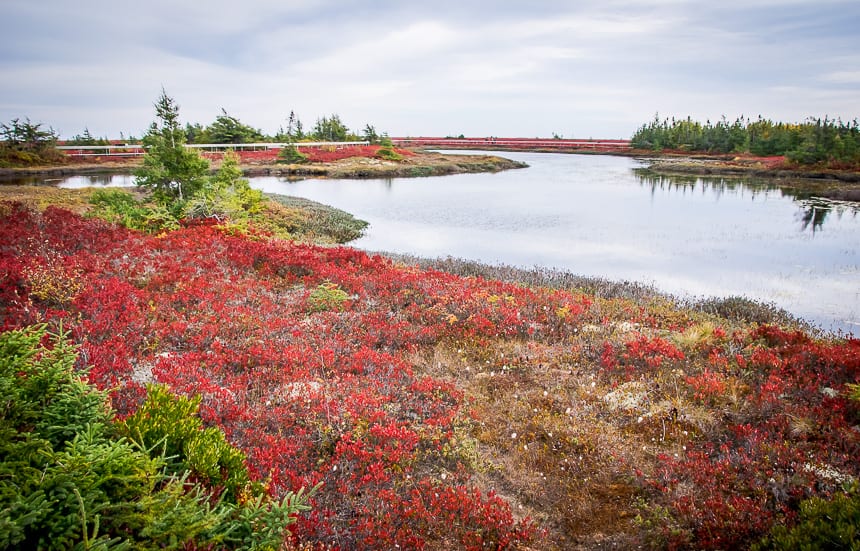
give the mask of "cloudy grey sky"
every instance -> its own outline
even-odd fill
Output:
[[[88,128],[96,136],[140,135],[155,116],[152,106],[162,87],[179,102],[182,121],[210,124],[223,108],[246,123],[273,134],[293,109],[307,128],[320,116],[337,113],[352,130],[370,123],[392,135],[545,136],[627,138],[656,112],[668,116],[691,116],[701,120],[744,115],[793,122],[812,116],[860,117],[860,0],[499,0],[440,0],[423,2],[398,0],[108,0],[2,0],[0,7],[0,122],[23,116],[51,126],[67,138]]]

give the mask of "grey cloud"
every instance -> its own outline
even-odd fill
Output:
[[[292,108],[309,124],[319,115],[337,112],[355,128],[369,122],[394,134],[444,133],[541,135],[567,128],[587,136],[627,136],[656,111],[670,115],[712,118],[751,113],[797,121],[811,114],[838,114],[850,119],[857,115],[857,56],[860,46],[856,31],[860,8],[854,1],[728,0],[716,3],[679,0],[535,1],[478,2],[474,1],[405,2],[253,0],[239,4],[226,0],[199,2],[154,1],[134,3],[85,0],[77,2],[7,0],[0,10],[6,24],[0,40],[0,69],[5,75],[0,94],[0,120],[26,115],[74,134],[85,126],[100,135],[143,130],[152,115],[151,104],[162,85],[180,102],[182,119],[207,124],[222,106],[250,124],[274,132]]]

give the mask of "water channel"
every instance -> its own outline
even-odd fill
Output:
[[[860,335],[860,205],[801,195],[778,188],[771,182],[654,176],[642,171],[644,162],[624,157],[507,152],[498,154],[530,164],[529,168],[496,173],[388,180],[287,180],[275,177],[252,177],[251,186],[269,192],[302,197],[340,208],[371,223],[365,236],[351,245],[369,250],[407,253],[427,257],[452,256],[489,263],[556,268],[584,275],[648,283],[666,292],[689,297],[741,296],[772,303],[825,329]],[[123,185],[122,179],[101,184]]]

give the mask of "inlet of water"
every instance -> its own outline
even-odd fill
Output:
[[[369,250],[406,253],[427,257],[452,256],[489,263],[561,269],[583,275],[649,283],[663,291],[688,297],[743,296],[777,305],[828,330],[860,335],[860,206],[838,202],[779,188],[771,181],[654,176],[642,171],[643,161],[613,156],[495,152],[530,164],[529,168],[496,173],[386,180],[287,180],[274,177],[251,177],[251,186],[269,192],[302,197],[340,208],[371,223],[365,236],[351,245]],[[132,176],[78,176],[52,182],[67,187],[133,185]]]

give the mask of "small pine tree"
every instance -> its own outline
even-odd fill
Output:
[[[174,205],[191,198],[205,185],[210,164],[195,151],[185,148],[186,134],[179,121],[179,105],[163,90],[155,105],[157,121],[153,122],[143,141],[147,149],[142,166],[135,172],[138,186],[149,189],[157,200],[166,204]]]
[[[302,164],[308,162],[308,157],[301,153],[295,145],[291,144],[280,151],[278,161],[279,163],[296,164]]]
[[[376,155],[381,158],[387,160],[398,161],[403,157],[395,151],[393,143],[386,133],[385,133],[380,141],[381,146]]]

